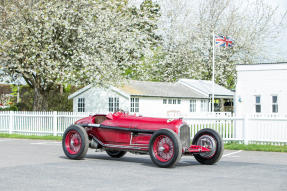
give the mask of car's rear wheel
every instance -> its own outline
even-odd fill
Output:
[[[175,165],[180,159],[182,155],[182,145],[180,144],[180,140],[177,134],[173,131],[169,129],[163,129],[156,131],[152,136],[150,140],[149,147],[149,153],[152,160],[157,166],[166,168],[167,167],[171,167]]]
[[[123,157],[126,153],[126,151],[122,151],[112,150],[106,150],[106,152],[110,157],[115,158],[119,158]]]
[[[205,152],[197,154],[194,154],[195,159],[199,162],[203,164],[207,164],[210,165],[215,163],[221,159],[224,149],[224,147],[223,142],[221,137],[215,130],[206,128],[201,130],[195,135],[193,140],[192,143],[194,145],[198,145],[203,146],[211,150],[209,151],[211,152]]]
[[[63,150],[65,154],[68,158],[75,159],[82,159],[86,155],[89,145],[88,135],[83,127],[76,125],[72,125],[66,129],[63,135],[62,144]]]

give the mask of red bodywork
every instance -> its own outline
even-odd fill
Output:
[[[79,120],[74,123],[82,126],[86,128],[87,133],[90,138],[95,138],[103,147],[113,149],[127,150],[134,151],[148,151],[149,142],[153,132],[162,129],[170,129],[179,135],[180,127],[183,125],[187,125],[180,119],[174,119],[158,118],[144,117],[133,115],[129,115],[125,113],[117,112],[117,113],[105,115],[93,115]],[[188,147],[183,148],[183,154],[190,154],[204,152],[209,152],[209,149],[201,146],[193,145],[188,145]]]

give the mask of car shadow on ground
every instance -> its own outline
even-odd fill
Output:
[[[97,160],[114,161],[125,163],[135,163],[140,164],[146,167],[153,167],[151,168],[157,167],[152,161],[149,156],[150,155],[144,155],[124,156],[121,158],[112,158],[107,155],[108,154],[102,153],[97,153],[93,154],[87,154],[84,160],[87,159],[92,159],[88,161],[93,161],[94,159],[95,163]],[[210,166],[213,166],[218,167],[223,166],[224,168],[249,167],[266,167],[271,169],[274,168],[274,165],[263,163],[250,162],[236,161],[232,161],[220,160],[219,162],[213,165]],[[188,158],[187,157],[183,158],[177,163],[175,167],[178,168],[185,167],[194,167],[202,165],[205,166],[209,166],[211,165],[205,165],[201,164],[198,162],[192,157]],[[287,165],[276,165],[276,168],[287,169]],[[59,156],[60,158],[70,160],[65,156]]]
[[[112,161],[116,161],[126,163],[136,163],[149,167],[156,167],[156,166],[152,161],[149,156],[150,155],[140,155],[128,156],[124,156],[121,158],[112,158],[107,155],[108,154],[104,154],[100,153],[102,154],[87,154],[85,158],[88,159],[107,160]],[[189,160],[183,160],[179,161],[176,165],[176,167],[183,167],[201,165],[191,157],[191,159]],[[66,157],[61,157],[64,158],[68,158]],[[144,158],[141,157],[144,156]]]
[[[129,156],[124,156],[121,158],[114,158],[110,157],[106,154],[87,154],[85,158],[90,159],[106,160],[122,162],[135,163],[137,163],[152,167],[156,166],[154,165],[149,157],[141,158],[137,157],[137,155],[133,156],[135,157]],[[144,155],[147,156],[149,155]]]
[[[221,160],[217,163],[213,165],[205,165],[201,164],[198,162],[192,157],[188,158],[187,157],[183,158],[177,163],[175,167],[178,168],[184,167],[184,168],[188,167],[209,166],[213,166],[217,168],[221,166],[225,168],[229,168],[246,167],[246,168],[251,167],[263,167],[267,168],[266,167],[271,169],[274,168],[274,165],[262,163],[251,162],[233,161],[229,161]],[[142,165],[146,167],[150,167],[152,168],[157,167],[152,161],[149,156],[150,155],[144,155],[124,156],[121,158],[112,158],[107,155],[108,154],[102,153],[96,153],[94,154],[87,154],[86,157],[82,160],[88,159],[90,163],[91,162],[96,162],[97,160],[110,161],[110,162],[115,161],[123,163],[136,163]],[[287,165],[277,165],[276,169],[279,168],[287,170]],[[70,160],[65,156],[59,156],[59,158]]]

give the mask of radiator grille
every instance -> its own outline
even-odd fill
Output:
[[[189,142],[191,141],[190,134],[190,127],[188,125],[184,124],[185,125],[180,126],[180,138],[183,148],[185,148],[189,147],[191,143]]]

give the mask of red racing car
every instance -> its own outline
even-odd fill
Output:
[[[89,147],[95,149],[102,149],[106,151],[108,155],[115,158],[119,158],[125,155],[127,151],[132,153],[149,154],[154,164],[160,167],[172,167],[179,161],[182,155],[193,155],[197,161],[203,164],[214,164],[221,158],[223,151],[223,144],[222,139],[218,133],[211,129],[202,129],[194,136],[191,144],[190,131],[190,127],[180,119],[174,119],[154,118],[131,115],[121,112],[117,112],[113,114],[103,115],[93,115],[79,120],[65,130],[63,137],[62,146],[65,154],[68,158],[75,159],[81,159],[85,156]]]

